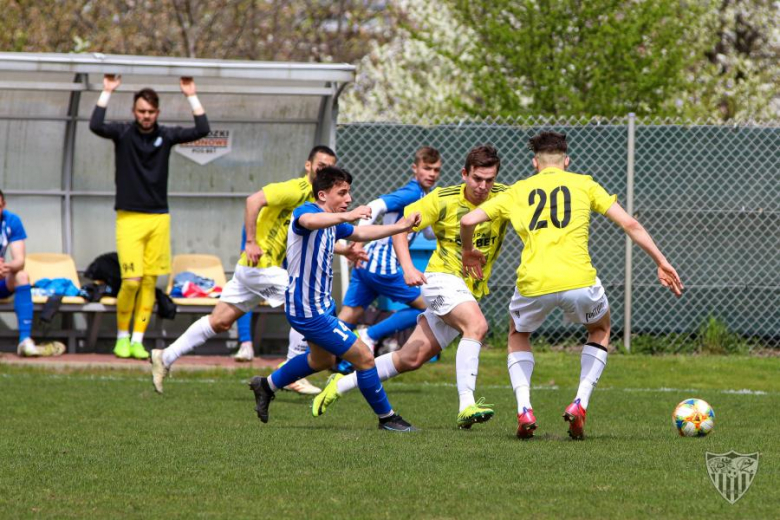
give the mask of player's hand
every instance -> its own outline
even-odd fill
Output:
[[[674,268],[669,263],[665,263],[658,266],[658,279],[663,286],[669,288],[677,297],[681,296],[684,287],[678,274]]]
[[[485,255],[478,249],[471,249],[469,250],[462,250],[463,274],[467,277],[473,277],[479,280],[483,280],[483,273],[482,269],[486,263]]]
[[[0,278],[4,278],[6,276],[10,273],[10,267],[5,262],[3,259],[0,259]]]
[[[367,220],[371,218],[372,212],[371,207],[364,205],[356,208],[346,214],[347,220],[349,222],[362,219],[363,220]]]
[[[427,280],[423,273],[415,268],[410,268],[412,269],[404,270],[404,279],[405,283],[409,286],[420,286],[427,283]]]
[[[105,91],[112,92],[120,86],[121,82],[121,75],[105,74],[103,80],[103,87]]]
[[[396,224],[401,228],[400,232],[409,232],[415,227],[419,225],[421,221],[421,212],[415,212],[406,217],[404,217],[398,220]]]
[[[343,254],[354,268],[360,268],[364,262],[368,261],[369,257],[362,244],[358,242],[352,242],[347,247]]]
[[[255,243],[245,243],[245,252],[248,264],[253,267],[256,266],[260,258],[263,254],[263,252],[259,245]]]
[[[196,90],[195,83],[192,77],[180,77],[180,86],[182,93],[186,96],[191,96],[196,94]]]

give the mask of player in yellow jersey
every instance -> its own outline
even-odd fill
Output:
[[[536,422],[530,400],[530,383],[534,365],[530,337],[554,308],[560,307],[568,321],[584,324],[589,336],[582,350],[580,384],[574,401],[566,408],[563,417],[569,424],[569,435],[575,439],[583,439],[586,412],[591,394],[606,364],[610,330],[609,304],[588,252],[588,230],[592,211],[603,214],[618,226],[656,262],[659,282],[680,297],[683,286],[677,273],[660,251],[646,230],[617,203],[615,195],[610,195],[589,176],[565,171],[569,164],[566,136],[555,132],[542,132],[530,140],[529,146],[534,153],[533,164],[537,174],[518,182],[500,196],[490,200],[462,218],[460,235],[463,246],[464,273],[476,279],[487,277],[483,267],[489,265],[490,259],[485,257],[479,247],[479,230],[486,222],[510,220],[524,245],[520,265],[517,270],[517,285],[509,307],[511,320],[508,342],[508,369],[518,405],[518,438],[531,438],[536,428]]]
[[[488,330],[488,324],[479,307],[478,300],[489,292],[487,283],[492,263],[500,251],[508,222],[494,221],[480,226],[477,231],[478,241],[477,245],[487,259],[484,279],[463,279],[459,230],[461,217],[487,201],[491,200],[507,189],[505,185],[494,183],[500,168],[500,160],[497,150],[491,146],[480,146],[469,151],[462,173],[463,184],[436,189],[423,198],[405,208],[405,216],[419,211],[423,217],[415,231],[431,226],[437,240],[437,248],[430,260],[424,275],[414,267],[409,251],[408,237],[404,234],[394,235],[393,241],[398,260],[403,270],[406,283],[411,286],[422,286],[422,296],[427,308],[418,318],[418,324],[408,340],[400,350],[376,358],[376,366],[381,380],[385,380],[401,373],[418,369],[449,345],[458,335],[462,335],[456,355],[456,374],[460,402],[457,426],[469,429],[473,424],[488,421],[495,412],[481,399],[476,403],[474,397],[481,345]],[[314,416],[321,415],[329,405],[345,393],[357,387],[355,375],[343,376],[337,374],[332,376],[323,392],[314,398],[313,411]]]
[[[327,146],[316,146],[311,151],[305,164],[306,176],[282,182],[269,184],[259,191],[247,198],[245,217],[247,241],[232,278],[223,289],[221,296],[212,313],[193,323],[177,340],[164,350],[154,349],[151,356],[154,389],[159,393],[163,393],[163,379],[167,376],[171,366],[179,357],[192,351],[217,334],[229,330],[233,323],[263,300],[273,307],[284,305],[288,278],[287,272],[282,266],[286,253],[287,237],[292,211],[304,202],[312,200],[312,182],[320,169],[336,164],[336,154]],[[291,331],[289,349],[293,350],[288,359],[306,351],[306,343],[299,334]],[[354,249],[338,244],[335,252],[347,255],[354,261],[359,259],[352,255]],[[293,390],[307,389],[304,393],[316,394],[320,390],[307,382],[301,387],[301,380]],[[367,256],[362,252],[361,260]]]

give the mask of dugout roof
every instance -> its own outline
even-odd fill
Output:
[[[113,144],[93,135],[88,128],[89,118],[101,90],[103,74],[122,74],[122,84],[109,101],[107,120],[131,120],[132,92],[144,87],[153,87],[161,96],[160,124],[192,125],[191,109],[179,89],[178,77],[192,75],[213,129],[231,134],[230,152],[201,165],[178,153],[171,154],[169,196],[173,222],[172,253],[219,252],[225,266],[231,267],[236,260],[244,198],[269,182],[300,176],[309,149],[317,143],[334,146],[338,96],[355,75],[355,67],[345,64],[287,63],[92,54],[0,53],[0,146],[4,154],[0,166],[0,186],[7,195],[10,209],[22,215],[28,234],[28,251],[66,252],[72,254],[81,270],[98,254],[114,249],[113,208],[114,182]]]

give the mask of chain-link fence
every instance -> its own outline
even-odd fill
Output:
[[[444,158],[440,187],[460,183],[460,171],[469,148],[487,142],[497,147],[503,159],[498,181],[509,184],[533,174],[527,140],[542,130],[563,131],[569,136],[570,170],[591,175],[624,205],[642,222],[682,278],[687,290],[679,300],[658,283],[654,262],[635,245],[628,252],[624,233],[602,216],[592,217],[590,252],[612,306],[613,339],[617,343],[629,338],[634,350],[744,350],[759,345],[780,346],[780,125],[775,123],[722,125],[684,121],[638,121],[628,117],[616,119],[555,121],[536,118],[510,120],[416,121],[410,124],[388,123],[359,123],[340,125],[337,134],[339,163],[355,175],[353,188],[356,202],[366,202],[407,182],[414,153],[423,144],[437,148]],[[513,291],[522,244],[511,229],[490,280],[491,294],[480,303],[495,332],[504,333],[509,319],[506,309]],[[550,316],[535,340],[557,345],[582,341],[582,327],[564,324],[560,312]]]

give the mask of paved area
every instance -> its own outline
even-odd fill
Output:
[[[0,364],[49,367],[54,369],[77,368],[100,368],[145,369],[150,366],[148,361],[116,358],[113,354],[66,354],[56,357],[34,358],[23,358],[11,353],[0,353]],[[241,368],[264,368],[275,367],[285,359],[283,358],[256,358],[251,362],[237,362],[228,356],[195,356],[189,355],[181,358],[175,363],[176,370],[206,370],[218,368],[229,370]]]

